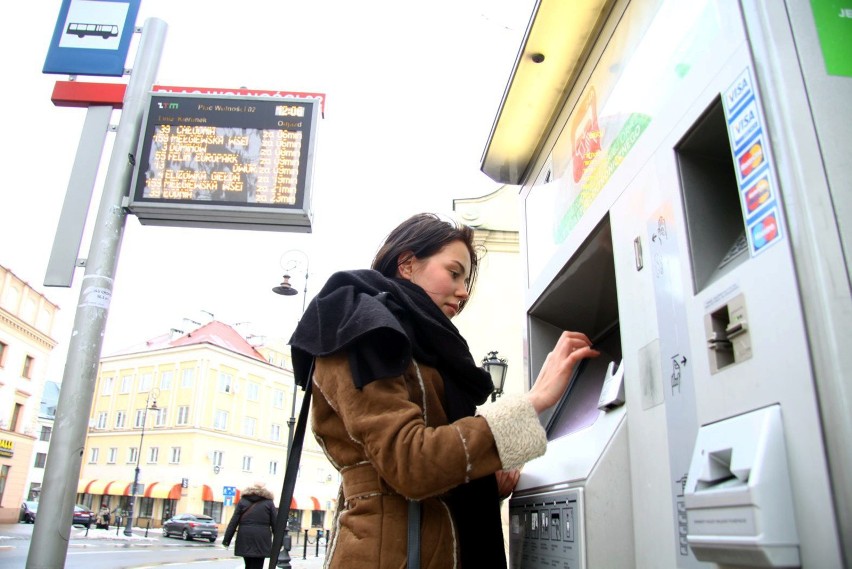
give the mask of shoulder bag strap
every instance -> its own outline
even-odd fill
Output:
[[[312,363],[304,391],[303,400],[291,446],[288,456],[284,481],[273,534],[272,547],[268,569],[276,569],[278,562],[279,556],[287,529],[290,506],[296,481],[305,433],[311,395],[313,367]]]
[[[239,524],[244,516],[257,504],[257,502],[253,502],[250,506],[243,511],[239,518],[238,523]]]
[[[408,558],[407,569],[420,569],[421,536],[420,531],[421,503],[415,500],[408,500]]]

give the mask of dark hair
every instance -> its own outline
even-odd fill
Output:
[[[477,275],[478,261],[473,240],[474,231],[471,227],[442,219],[438,215],[430,213],[421,213],[408,218],[389,233],[373,260],[371,267],[389,278],[397,277],[401,254],[411,251],[416,259],[425,259],[435,254],[453,241],[462,241],[467,248],[471,259],[470,275],[467,284],[467,293],[472,294]],[[467,301],[461,301],[459,312],[465,307]],[[403,257],[402,262],[408,260]]]

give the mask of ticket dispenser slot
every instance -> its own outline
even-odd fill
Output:
[[[775,405],[700,427],[697,435],[685,489],[685,503],[688,526],[687,542],[698,560],[742,567],[800,567],[799,543],[790,482],[780,406]]]
[[[697,293],[747,259],[747,244],[737,181],[721,98],[718,98],[699,119],[675,147],[685,213],[694,288]]]

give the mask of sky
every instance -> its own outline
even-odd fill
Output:
[[[137,26],[154,17],[169,26],[156,83],[166,85],[314,92],[326,94],[326,113],[318,125],[313,177],[313,232],[304,233],[142,226],[134,216],[128,216],[120,251],[102,349],[102,357],[184,325],[183,319],[214,318],[260,336],[287,338],[301,313],[306,271],[309,300],[333,271],[367,267],[385,235],[408,215],[423,211],[450,214],[453,199],[483,196],[499,189],[478,167],[534,6],[534,0],[435,0],[417,3],[394,0],[240,0],[142,0]],[[5,6],[4,19],[24,24],[0,34],[2,81],[0,122],[7,130],[1,149],[3,178],[0,184],[0,262],[61,308],[52,336],[59,342],[53,353],[48,380],[61,381],[84,270],[77,268],[70,289],[42,285],[86,110],[54,106],[49,99],[55,82],[69,77],[41,73],[61,4],[60,0],[40,0]],[[109,135],[79,257],[88,257],[91,233],[110,156]],[[280,282],[286,265],[295,264],[291,281],[300,295],[286,298],[270,291]],[[113,82],[119,79],[80,76],[78,81]],[[126,66],[133,66],[133,47]]]

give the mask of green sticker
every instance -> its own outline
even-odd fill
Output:
[[[831,75],[852,77],[852,0],[811,0],[811,5],[814,16],[827,73]]]

